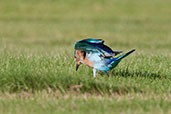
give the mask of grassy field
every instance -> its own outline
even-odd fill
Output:
[[[64,113],[83,114],[92,113],[105,114],[114,113],[141,114],[145,113],[152,114],[167,114],[171,113],[171,84],[171,0],[126,0],[122,1],[118,0],[86,0],[84,1],[72,0],[2,0],[0,2],[0,113],[15,114],[30,114]],[[116,68],[109,72],[111,76],[108,78],[104,72],[97,72],[97,78],[93,79],[92,69],[82,65],[76,73],[73,55],[73,46],[75,42],[82,39],[91,37],[96,38],[101,38],[105,40],[105,44],[109,45],[113,49],[126,51],[136,48],[135,52],[123,60]]]

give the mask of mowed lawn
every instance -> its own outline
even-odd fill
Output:
[[[167,114],[171,113],[171,28],[171,1],[169,0],[105,0],[86,0],[84,1],[72,0],[2,0],[0,2],[0,113],[7,114],[34,114],[61,113],[82,114],[93,113],[104,114],[114,113],[141,114],[145,113],[152,114]],[[73,52],[73,47],[75,42],[85,38],[100,38],[105,40],[105,44],[116,50],[128,51],[132,49],[136,49],[136,51],[123,60],[117,67],[109,72],[110,76],[109,79],[106,74],[102,72],[97,72],[97,78],[93,79],[92,69],[82,65],[76,73]]]

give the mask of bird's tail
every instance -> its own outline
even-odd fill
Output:
[[[127,56],[136,50],[134,49],[132,49],[132,50],[128,52],[118,56],[113,59],[117,60],[120,60]]]
[[[134,49],[130,51],[121,55],[119,55],[107,62],[109,69],[110,67],[113,68],[117,66],[117,65],[121,60],[122,59],[130,54],[136,50]]]

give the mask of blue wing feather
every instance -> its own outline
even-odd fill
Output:
[[[104,56],[105,57],[111,57],[116,55],[122,52],[123,51],[114,51],[110,48],[102,43],[104,43],[104,40],[100,39],[83,39],[85,40],[81,40],[77,42],[76,41],[74,48],[77,50],[82,50],[87,52],[91,51],[95,53],[98,53]]]
[[[103,44],[104,42],[104,40],[100,39],[95,39],[89,38],[91,39],[86,39],[78,41],[81,43],[81,42],[84,43],[82,42],[86,43],[99,44]]]

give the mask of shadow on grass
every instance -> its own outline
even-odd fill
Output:
[[[129,69],[126,69],[122,70],[116,70],[118,71],[114,70],[110,72],[109,72],[111,76],[115,76],[130,77],[144,77],[152,79],[160,78],[159,79],[162,77],[160,72],[155,73],[151,72],[143,71],[138,70],[140,71],[130,71]]]

